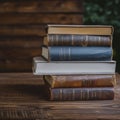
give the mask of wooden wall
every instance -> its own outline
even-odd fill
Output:
[[[82,24],[83,22],[83,4],[82,6],[83,1],[81,0],[0,0],[0,72],[28,72],[32,71],[32,57],[41,55],[41,51],[40,47],[42,43],[42,35],[43,35],[45,31],[44,26],[49,23],[52,24]]]

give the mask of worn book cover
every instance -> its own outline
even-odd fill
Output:
[[[92,35],[109,35],[113,34],[114,28],[113,30],[113,26],[105,25],[54,25],[56,24],[52,25],[48,24],[46,28],[46,33],[49,34],[80,34],[85,35],[83,34]]]
[[[46,46],[79,46],[83,47],[88,46],[104,46],[109,47],[107,46],[112,46],[112,35],[87,35],[71,34],[49,34],[46,36],[44,36],[43,44]]]
[[[107,75],[106,73],[106,75],[102,74],[96,74],[88,75],[90,74],[86,74],[84,75],[44,75],[43,77],[45,84],[49,85],[52,88],[75,88],[79,87],[77,88],[82,87],[111,87],[116,85],[116,77],[114,73],[113,75],[111,74]]]
[[[54,46],[50,47],[42,47],[42,56],[46,58],[49,61],[108,61],[112,60],[112,47],[86,47],[70,46]]]
[[[114,87],[101,87],[91,88],[93,87],[89,88],[51,88],[47,87],[49,88],[46,87],[46,96],[47,96],[49,100],[60,101],[68,101],[83,100],[110,100],[114,99]]]

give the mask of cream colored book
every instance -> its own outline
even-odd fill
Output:
[[[60,75],[64,74],[68,75],[73,74],[115,74],[115,72],[116,62],[114,61],[55,61],[49,62],[42,57],[41,56],[39,57],[34,57],[33,60],[33,73],[36,75]]]

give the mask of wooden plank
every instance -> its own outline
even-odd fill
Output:
[[[17,59],[15,60],[20,59],[22,59],[23,60],[27,58],[28,59],[34,58],[32,57],[35,56],[40,56],[41,54],[41,48],[40,47],[38,48],[21,48],[23,49],[19,48],[7,48],[3,49],[5,48],[1,49],[0,50],[0,60],[7,59],[5,60],[10,59]]]
[[[4,59],[6,60],[0,60],[0,72],[14,72],[12,71],[17,72],[28,71],[28,72],[32,71],[32,67],[31,69],[32,65],[32,61],[26,59],[26,61],[24,60],[17,60],[13,59],[15,60],[11,59],[13,60],[9,59]]]
[[[43,38],[42,37],[30,36],[21,36],[23,37],[19,36],[11,36],[7,37],[9,36],[5,37],[7,36],[2,37],[4,36],[0,37],[0,48],[8,49],[9,48],[39,48],[43,43]]]
[[[15,74],[11,73],[6,73],[8,74],[4,73],[0,73],[0,86],[4,85],[8,86],[6,85],[44,85],[43,77],[42,76],[38,76],[34,75],[31,73],[13,73]]]
[[[0,40],[2,36],[38,36],[36,37],[43,36],[45,33],[45,25],[1,25],[0,28],[0,37],[1,35]]]
[[[11,90],[17,89],[18,87],[19,91],[12,91],[14,94],[17,94],[17,92],[23,92],[23,88],[24,90],[29,92],[29,90],[31,87],[35,87],[41,90],[38,94],[38,95],[43,93],[45,88],[44,89],[44,84],[42,76],[36,76],[32,74],[34,73],[0,73],[0,94],[3,94],[1,95],[0,96],[3,96],[5,97],[9,96],[10,98],[11,94],[11,91],[10,91],[6,92],[6,90],[10,89]],[[120,92],[118,92],[120,89],[120,78],[119,80],[120,76],[118,73],[117,78],[117,85],[115,87],[115,93],[117,93],[117,96],[114,97],[120,96]],[[71,101],[68,102],[54,102],[53,101],[53,105],[56,105],[56,104],[57,103],[63,104],[64,105],[64,104],[69,105],[71,103],[73,103],[73,106],[78,104],[79,102],[80,101],[72,102],[74,101],[69,102]],[[26,99],[29,96],[33,97],[31,96],[33,95],[24,93],[22,94],[26,94]],[[57,104],[57,106],[59,106],[59,110],[60,109],[63,109],[64,106],[61,106],[60,107],[59,104]],[[49,102],[51,103],[50,105],[52,105],[52,103],[50,101],[48,102],[49,101],[43,101],[48,103],[44,103],[49,105],[49,104]],[[109,100],[113,102],[114,102],[118,100],[120,100],[115,98],[115,100]],[[92,105],[90,104],[86,105],[89,107]],[[102,107],[104,105],[101,104],[100,106]],[[69,107],[71,106],[67,106],[67,110]],[[103,104],[106,102],[104,100]],[[82,106],[77,106],[78,108]],[[5,95],[6,93],[8,95],[6,96]],[[19,93],[18,96],[15,97],[19,97]],[[36,80],[37,84],[35,82]],[[33,103],[35,102],[33,101],[32,101]],[[88,103],[90,102],[88,101],[87,101]],[[30,100],[29,102],[31,102]],[[98,102],[100,102],[99,100]],[[92,107],[94,107],[93,105]],[[84,105],[84,102],[83,103]]]
[[[120,74],[116,74],[117,84],[116,82],[117,85],[115,87],[115,100],[120,100]]]
[[[35,76],[31,73],[4,73],[0,73],[0,119],[5,120],[33,120],[37,119],[41,120],[45,119],[46,120],[120,120],[120,99],[111,100],[95,101],[68,101],[60,102],[52,101],[48,101],[43,97],[44,89],[42,78],[42,76]],[[117,86],[115,86],[115,92],[120,90],[120,76],[118,73],[117,76]],[[16,80],[23,81],[14,83]],[[9,81],[14,82],[12,83],[14,84],[7,83]],[[37,81],[38,84],[37,84],[31,81]],[[120,92],[117,92],[118,94],[116,95],[120,96]],[[39,79],[40,77],[40,81],[38,81]],[[30,83],[29,81],[28,79],[30,79]],[[24,81],[26,82],[24,85]],[[6,81],[6,85],[5,82],[5,80]]]
[[[83,11],[83,7],[82,2],[83,4],[82,0],[73,0],[75,1],[71,0],[51,0],[53,1],[47,0],[42,1],[40,0],[28,0],[30,1],[26,0],[16,0],[18,1],[14,0],[5,0],[1,2],[0,3],[0,13],[6,13],[4,12],[11,13],[9,12],[24,13],[34,13],[32,12],[37,13],[41,13],[45,12],[43,13],[49,12],[49,13],[53,12],[51,13],[58,12],[56,13],[67,12],[75,12],[75,13],[77,12],[82,13]]]
[[[20,25],[23,24],[47,24],[49,23],[54,24],[52,23],[57,24],[81,24],[83,23],[83,19],[81,18],[83,18],[82,14],[73,14],[75,13],[66,14],[62,13],[64,14],[53,14],[45,13],[47,14],[42,14],[36,13],[38,14],[23,13],[25,14],[21,13],[4,13],[2,14],[1,12],[0,17],[0,25],[20,24]]]
[[[86,103],[80,102],[76,105],[71,105],[75,102],[69,104],[70,107],[68,109],[64,109],[69,105],[58,103],[55,105],[50,105],[50,102],[49,105],[38,105],[40,104],[35,105],[34,106],[32,102],[31,105],[22,104],[15,105],[11,104],[9,106],[5,105],[1,105],[0,110],[0,115],[1,119],[16,119],[27,119],[32,120],[30,119],[35,119],[44,120],[42,119],[49,120],[99,120],[120,120],[120,111],[119,107],[120,102],[118,101],[117,101],[114,103],[111,101],[107,103],[108,102],[97,102],[97,100],[94,104],[94,102],[90,102]],[[57,104],[59,104],[62,106],[64,105],[63,109],[59,109],[60,106],[57,106]],[[118,107],[115,108],[114,105],[117,105]],[[89,105],[89,108],[86,106]],[[100,106],[102,103],[102,107]],[[4,112],[4,116],[2,115]],[[91,104],[91,105],[88,104],[92,103]],[[94,107],[91,106],[93,105]],[[78,107],[79,106],[81,107]]]
[[[38,56],[42,55],[41,54],[41,49],[40,47],[38,48],[6,48],[0,49],[0,72],[14,72],[12,71],[16,72],[31,71],[32,71],[32,61],[33,57]]]
[[[27,60],[23,59],[25,60],[17,59],[7,59],[9,58],[1,60],[0,61],[0,72],[32,72],[32,58],[30,59],[25,59]]]

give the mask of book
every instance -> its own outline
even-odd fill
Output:
[[[62,74],[66,75],[69,74],[67,75],[74,74],[115,74],[116,61],[87,61],[60,61],[62,62],[58,61],[53,61],[49,62],[42,57],[40,56],[38,57],[34,57],[33,60],[33,67],[32,65],[33,73],[36,75],[62,75]]]
[[[50,47],[42,47],[42,56],[46,58],[49,61],[108,61],[112,59],[112,47],[81,47],[75,46],[77,47],[71,46],[73,47],[69,46],[54,46]]]
[[[77,100],[75,101],[80,100],[110,100],[114,99],[114,88],[112,87],[104,87],[88,88],[48,88],[50,87],[46,88],[46,96],[47,96],[49,100],[60,101],[73,101]]]
[[[77,88],[82,87],[112,87],[116,85],[116,79],[115,74],[106,75],[98,74],[90,75],[84,74],[86,75],[44,75],[43,77],[45,84],[49,85],[52,88],[75,88],[79,87]]]
[[[104,25],[52,25],[48,24],[46,28],[46,33],[49,34],[75,34],[90,35],[112,35],[114,30],[112,26]]]
[[[112,36],[108,35],[110,36],[96,35],[81,35],[77,34],[79,35],[75,34],[77,35],[73,34],[48,34],[48,35],[44,37],[43,44],[46,46],[84,46],[82,47],[87,46],[112,46]]]

